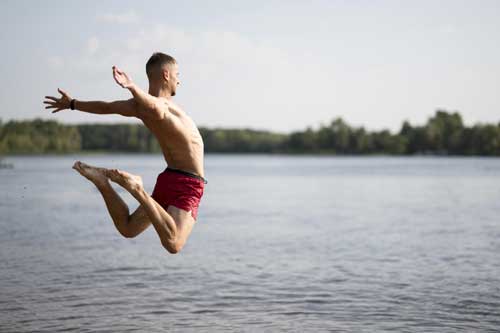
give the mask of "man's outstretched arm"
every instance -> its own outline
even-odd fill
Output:
[[[45,96],[44,104],[47,104],[46,109],[55,109],[51,112],[54,113],[71,108],[71,101],[73,100],[73,106],[75,110],[96,114],[118,114],[129,117],[137,117],[136,101],[133,99],[110,102],[98,101],[88,101],[74,100],[67,93],[60,89],[57,90],[62,96],[58,98],[51,96]]]
[[[159,98],[155,97],[144,91],[132,81],[132,79],[124,72],[119,69],[115,66],[112,67],[113,72],[113,76],[118,85],[119,85],[123,88],[128,89],[132,94],[137,104],[143,109],[154,115],[159,116],[163,116],[164,105],[165,101],[161,101]]]

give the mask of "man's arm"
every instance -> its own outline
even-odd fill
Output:
[[[147,93],[137,86],[127,74],[119,69],[115,66],[113,66],[113,76],[115,80],[120,86],[129,90],[132,94],[137,104],[144,110],[149,114],[161,117],[164,113],[163,111],[165,107],[164,105],[165,101],[162,101],[158,98]]]
[[[47,104],[46,109],[56,109],[51,113],[54,113],[71,108],[71,101],[73,101],[73,106],[75,110],[96,114],[118,114],[129,117],[137,117],[136,101],[133,99],[110,102],[98,101],[87,101],[73,100],[67,93],[58,88],[59,93],[63,96],[59,98],[51,96],[45,96],[44,104]]]
[[[137,117],[136,103],[133,98],[128,100],[122,100],[110,102],[94,101],[85,101],[75,100],[74,104],[75,110],[98,114],[117,114],[128,117]]]

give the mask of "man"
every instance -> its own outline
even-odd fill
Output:
[[[178,253],[187,241],[196,220],[199,203],[204,191],[203,141],[197,127],[188,115],[171,101],[179,84],[177,61],[170,56],[162,53],[154,53],[146,64],[146,70],[149,81],[149,90],[147,94],[138,87],[126,73],[113,66],[113,77],[118,84],[132,93],[133,99],[112,102],[92,101],[73,100],[67,93],[58,88],[61,98],[46,96],[46,109],[55,109],[52,113],[68,109],[72,109],[97,114],[119,114],[123,116],[139,118],[143,123],[157,138],[168,166],[158,177],[152,196],[144,190],[141,177],[120,170],[95,167],[77,161],[72,167],[93,183],[102,195],[110,215],[118,231],[125,237],[135,237],[152,224],[159,236],[162,244],[169,253]],[[109,180],[121,185],[141,204],[130,216],[127,205],[111,186]]]

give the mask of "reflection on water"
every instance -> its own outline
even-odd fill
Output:
[[[170,330],[209,331],[233,330],[304,331],[344,330],[349,331],[432,331],[447,332],[498,329],[500,325],[500,224],[500,159],[430,158],[353,158],[260,156],[208,156],[206,162],[208,183],[200,209],[199,220],[188,243],[179,255],[169,255],[161,246],[152,227],[134,239],[122,239],[113,227],[98,191],[71,168],[76,159],[102,166],[119,168],[142,175],[148,192],[152,190],[156,176],[165,166],[160,156],[138,155],[94,155],[59,157],[11,157],[4,160],[15,165],[14,169],[0,169],[0,332],[17,332],[70,330],[87,331],[128,331],[149,332]],[[136,206],[134,199],[121,191],[133,210]]]

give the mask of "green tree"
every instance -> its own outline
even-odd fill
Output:
[[[291,152],[297,153],[312,152],[318,152],[317,138],[316,134],[311,128],[307,128],[305,132],[293,132],[290,136],[287,143],[287,149]]]
[[[456,112],[452,114],[442,110],[437,110],[435,116],[429,119],[426,128],[426,137],[429,145],[429,149],[437,153],[454,154],[459,153],[461,149],[461,141],[463,128],[464,128],[461,116]]]

